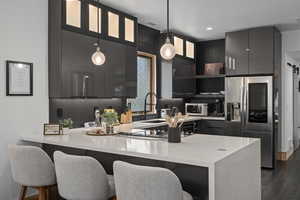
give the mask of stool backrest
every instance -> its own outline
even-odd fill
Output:
[[[59,193],[63,198],[70,200],[107,200],[109,193],[109,188],[107,175],[103,167],[98,161],[93,158],[85,156],[79,156],[69,155],[62,152],[56,151],[54,154],[54,159],[57,181]]]
[[[8,149],[11,167],[13,178],[16,182],[24,186],[47,186],[54,185],[56,182],[55,172],[54,165],[50,158],[41,148],[33,146],[9,145]]]
[[[167,169],[134,165],[120,161],[116,161],[113,166],[114,170],[114,174],[116,189],[117,199],[120,200],[182,200],[183,196],[182,187],[180,182],[176,175],[171,171]]]

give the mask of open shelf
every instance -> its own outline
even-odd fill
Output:
[[[184,76],[178,77],[180,76],[176,77],[175,75],[174,80],[181,80],[186,79],[184,80],[189,79],[212,79],[219,78],[223,78],[226,76],[223,74],[219,74],[221,75],[204,75],[188,76]]]
[[[194,76],[194,78],[199,79],[203,79],[218,78],[223,78],[226,76],[223,74],[219,74],[221,75],[200,75]]]
[[[221,94],[198,94],[193,96],[195,98],[225,98],[225,95]]]

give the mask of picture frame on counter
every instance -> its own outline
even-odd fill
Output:
[[[8,60],[7,62],[6,60],[6,96],[33,96],[33,63],[29,63],[16,61],[12,61]]]
[[[44,129],[43,134],[44,136],[53,135],[62,135],[63,133],[63,126],[60,124],[44,124]]]

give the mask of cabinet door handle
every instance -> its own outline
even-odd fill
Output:
[[[234,58],[232,59],[233,65],[232,63],[233,67],[233,70],[236,70],[236,59]]]
[[[229,62],[228,60],[229,64],[229,69],[233,68],[232,67],[231,65],[232,63],[232,59],[230,55],[229,58]]]
[[[246,48],[245,50],[246,52],[250,52],[252,50],[250,48]]]
[[[228,57],[229,56],[225,56],[225,64],[226,68],[229,68]]]

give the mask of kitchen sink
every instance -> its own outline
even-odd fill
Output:
[[[150,120],[142,122],[143,123],[162,123],[166,121],[163,119],[156,119],[154,120]]]

